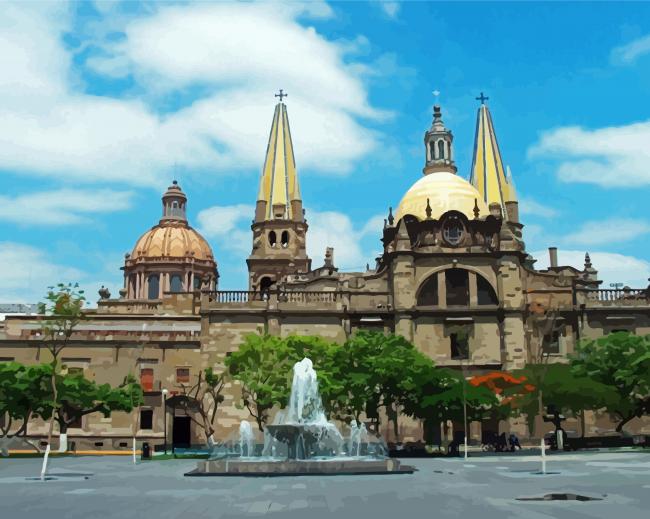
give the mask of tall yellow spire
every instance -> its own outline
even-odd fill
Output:
[[[507,215],[506,202],[516,201],[516,194],[514,184],[509,173],[504,170],[502,159],[490,112],[485,102],[488,98],[482,94],[477,99],[481,101],[481,105],[478,110],[472,167],[470,177],[470,181],[479,192],[487,205],[497,202],[501,205],[503,214]]]
[[[279,96],[281,101],[276,105],[272,123],[260,185],[257,202],[256,221],[280,219],[289,220],[302,220],[302,204],[295,162],[292,140],[286,106],[281,100],[285,95],[281,89]]]

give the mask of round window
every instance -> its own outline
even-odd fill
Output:
[[[453,246],[457,246],[461,242],[463,238],[464,230],[462,223],[458,217],[450,217],[445,223],[443,227],[443,237],[445,241],[449,244]]]

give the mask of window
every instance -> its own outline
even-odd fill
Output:
[[[176,371],[176,382],[179,384],[188,384],[190,381],[190,369],[188,368],[177,368]]]
[[[496,294],[490,283],[486,279],[481,276],[477,275],[476,277],[477,283],[477,301],[479,305],[498,305],[498,300]]]
[[[159,274],[153,274],[148,276],[148,299],[159,299]]]
[[[445,158],[444,155],[445,155],[444,150],[444,142],[443,140],[439,140],[438,143],[438,157],[439,159],[443,159]]]
[[[446,301],[447,306],[469,306],[469,282],[468,271],[461,269],[450,269],[445,271]]]
[[[201,287],[201,285],[202,281],[200,276],[197,276],[195,273],[194,280],[194,288],[195,290],[199,290]]]
[[[418,294],[417,301],[417,306],[434,306],[438,305],[438,276],[439,275],[435,274],[427,279],[421,288]]]
[[[178,274],[173,274],[170,279],[170,291],[173,293],[178,293],[183,291],[182,275]]]
[[[143,368],[140,372],[140,384],[143,391],[148,392],[153,391],[153,368]]]
[[[460,360],[469,359],[469,332],[464,328],[459,328],[450,334],[451,358],[455,360]]]
[[[462,241],[464,232],[464,228],[462,223],[458,217],[449,217],[445,222],[443,226],[443,237],[448,244],[454,246],[458,245]]]
[[[153,410],[149,409],[144,409],[140,411],[140,429],[147,430],[151,430],[153,427]]]
[[[560,354],[560,331],[553,331],[553,332],[544,336],[543,341],[543,352],[549,354]]]
[[[288,246],[289,242],[289,235],[288,231],[283,231],[281,237],[281,243],[283,248],[285,248]]]
[[[435,142],[431,141],[429,143],[429,149],[430,159],[428,160],[435,160]]]
[[[277,242],[277,237],[275,231],[270,231],[268,237],[269,244],[271,247],[275,247]]]

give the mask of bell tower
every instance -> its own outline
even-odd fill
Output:
[[[444,172],[455,174],[457,170],[454,160],[453,145],[453,136],[451,131],[445,127],[442,119],[440,106],[436,105],[433,108],[433,119],[431,127],[425,134],[424,140],[425,146],[425,166],[422,172],[426,175],[431,173]]]
[[[276,96],[281,100],[276,103],[256,205],[255,216],[252,224],[253,238],[252,252],[247,260],[250,290],[266,290],[281,281],[284,276],[308,272],[312,266],[306,252],[306,234],[308,226],[305,220],[300,191],[286,106],[282,99],[288,95],[281,90]]]

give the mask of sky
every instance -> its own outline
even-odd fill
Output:
[[[379,254],[383,218],[422,173],[424,132],[430,126],[434,90],[439,91],[445,125],[453,131],[459,176],[469,177],[479,92],[487,94],[504,162],[510,166],[517,188],[526,249],[538,259],[537,268],[548,267],[546,247],[558,246],[560,263],[582,267],[586,250],[604,282],[646,287],[650,276],[650,102],[650,3],[502,3],[348,2],[328,3],[89,2],[1,3],[0,30],[0,302],[33,303],[42,300],[47,286],[63,281],[78,281],[94,301],[100,285],[108,286],[115,297],[121,285],[124,255],[161,216],[161,195],[174,178],[188,195],[188,220],[209,240],[219,267],[221,289],[246,289],[246,259],[251,249],[250,227],[277,91],[284,88],[308,224],[307,247],[315,267],[321,265],[326,245],[335,247],[334,262],[342,270],[362,269]]]

